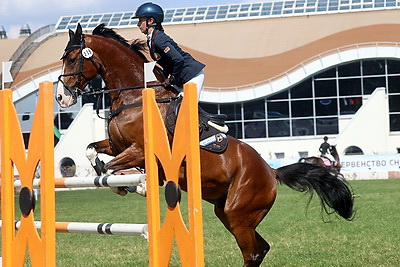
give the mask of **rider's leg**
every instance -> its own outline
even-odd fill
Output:
[[[195,83],[197,88],[197,92],[198,100],[200,99],[201,92],[203,88],[204,79],[205,77],[204,70],[201,70],[195,77],[188,81],[189,82]]]

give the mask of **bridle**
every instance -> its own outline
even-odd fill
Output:
[[[89,48],[86,47],[85,42],[85,36],[86,35],[82,34],[80,44],[74,44],[67,46],[63,55],[61,58],[62,60],[66,58],[71,51],[78,49],[82,50],[79,57],[79,68],[77,72],[70,73],[64,74],[59,75],[58,81],[62,83],[65,89],[70,93],[72,97],[76,99],[80,96],[85,94],[79,88],[79,86],[83,77],[88,83],[91,79],[87,78],[83,72],[83,65],[85,59],[90,60],[97,71],[97,73],[100,73],[100,68],[95,63],[93,59],[93,51]],[[67,85],[62,79],[62,77],[68,77],[70,76],[77,76],[77,80],[72,88]]]

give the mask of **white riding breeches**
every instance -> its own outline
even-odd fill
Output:
[[[187,82],[195,83],[197,88],[197,96],[198,96],[197,100],[199,101],[202,89],[203,89],[204,78],[205,78],[204,70],[201,70],[197,75]],[[181,91],[180,89],[179,91]]]

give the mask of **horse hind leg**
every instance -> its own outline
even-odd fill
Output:
[[[227,215],[222,208],[215,207],[215,213],[227,229],[232,233],[236,240],[242,253],[244,262],[243,266],[247,267],[260,266],[263,260],[270,249],[270,246],[266,240],[259,234],[254,230],[258,224],[266,214],[266,212],[258,217],[255,224],[248,224],[244,222],[242,216],[227,216]],[[251,222],[253,220],[246,216]]]

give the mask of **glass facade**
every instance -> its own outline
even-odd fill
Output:
[[[389,59],[372,59],[353,62],[338,66],[321,72],[284,91],[268,97],[247,102],[227,104],[217,104],[201,103],[202,107],[209,112],[227,114],[227,123],[229,127],[229,134],[239,139],[310,136],[339,134],[339,119],[344,116],[353,116],[363,104],[363,99],[372,93],[378,87],[385,87],[389,101],[389,116],[390,132],[400,131],[400,61]]]
[[[395,9],[400,7],[400,2],[393,0],[296,0],[291,0],[281,1],[276,1],[212,6],[165,9],[164,24],[179,23],[191,23],[212,21],[225,20],[231,20],[255,18],[295,16],[303,15],[361,11],[366,11],[384,9]],[[56,31],[65,31],[69,29],[75,29],[79,22],[84,29],[92,29],[101,23],[113,28],[120,27],[131,27],[137,24],[137,20],[132,20],[133,11],[122,12],[98,14],[84,15],[64,16],[59,19],[55,27]]]

